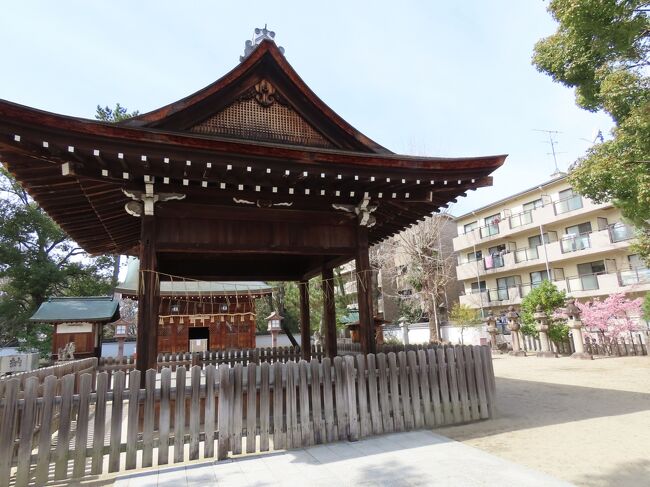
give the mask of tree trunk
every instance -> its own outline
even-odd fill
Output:
[[[435,337],[430,337],[430,341],[435,342],[440,341],[440,333],[439,320],[438,313],[437,302],[435,294],[432,294],[432,306],[434,322],[433,327],[435,330]]]
[[[113,256],[114,260],[113,267],[112,279],[112,283],[113,287],[117,286],[119,277],[120,265],[120,258],[121,258],[120,254],[117,254]]]
[[[429,324],[430,342],[432,343],[439,342],[440,340],[438,329],[437,318],[435,307],[435,301],[430,293],[426,292],[425,294],[426,298],[426,307],[428,312],[429,320]]]

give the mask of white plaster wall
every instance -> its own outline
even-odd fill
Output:
[[[473,328],[466,328],[463,335],[463,342],[467,345],[480,345],[489,343],[489,335],[486,330],[485,326]],[[428,322],[409,325],[408,339],[410,344],[418,344],[429,343],[429,335]],[[450,326],[441,326],[441,337],[443,341],[447,341],[453,344],[461,344],[461,328]],[[400,343],[404,343],[402,329],[398,327],[384,327],[384,337],[400,340]]]

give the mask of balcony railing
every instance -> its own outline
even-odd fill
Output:
[[[521,213],[516,214],[509,217],[509,221],[510,229],[513,229],[533,222],[532,210],[528,210]]]
[[[483,260],[485,270],[504,267],[505,263],[504,262],[504,255],[492,255],[490,256],[486,256]]]
[[[568,253],[583,250],[591,247],[590,233],[584,233],[576,235],[572,234],[563,236],[561,240],[561,249],[562,253]]]
[[[514,295],[515,288],[499,288],[493,289],[488,290],[488,301],[491,302],[506,301],[510,299],[511,292]]]
[[[499,234],[499,223],[498,221],[494,221],[494,222],[487,225],[479,229],[481,239],[482,238],[486,238],[495,235]]]
[[[533,260],[539,259],[539,247],[532,247],[530,248],[519,249],[515,251],[515,262],[518,263]]]
[[[587,274],[579,276],[571,277],[566,278],[567,288],[567,292],[581,291],[598,290],[599,286],[598,277],[601,273],[596,273],[592,274]]]
[[[501,302],[520,299],[528,295],[533,288],[541,283],[525,283],[523,284],[519,284],[505,288],[493,288],[482,291],[486,296],[488,303],[493,303],[497,305]]]
[[[554,206],[555,214],[558,215],[579,209],[583,207],[582,197],[579,195],[574,195],[570,197],[556,202],[554,202]]]
[[[608,226],[610,241],[613,243],[624,241],[633,238],[635,234],[633,227],[620,222]]]
[[[634,268],[636,269],[622,270],[618,272],[619,282],[620,286],[624,286],[640,284],[650,284],[650,269],[646,268]]]
[[[477,258],[466,258],[460,255],[458,257],[458,265],[462,265],[466,264],[475,263],[482,260],[482,258],[481,257]]]

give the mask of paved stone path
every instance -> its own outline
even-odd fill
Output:
[[[465,487],[480,486],[498,486],[556,487],[572,485],[428,431],[419,431],[371,437],[357,442],[342,442],[283,452],[243,456],[226,461],[197,463],[137,472],[115,478],[115,486],[128,487],[235,486],[239,487],[252,486],[268,487],[275,486],[328,486],[333,487],[356,486],[428,486],[432,485]]]

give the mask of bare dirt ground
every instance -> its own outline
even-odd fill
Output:
[[[577,360],[569,358],[543,359],[530,356],[526,358],[495,354],[494,361],[498,401],[498,411],[495,419],[477,423],[444,428],[436,432],[493,454],[582,486],[650,486],[650,357],[603,358],[590,361]]]

